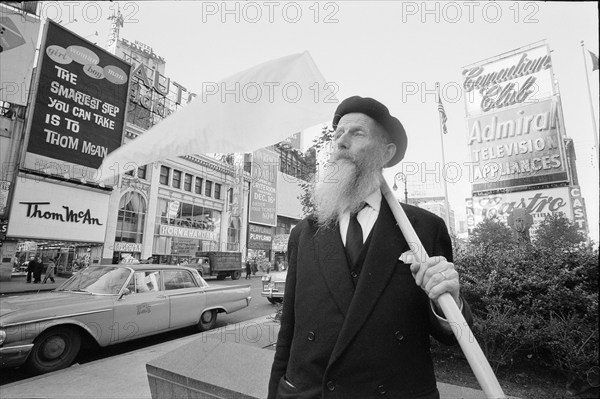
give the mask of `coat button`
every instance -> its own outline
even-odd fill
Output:
[[[384,385],[379,385],[377,388],[377,392],[382,395],[385,395],[386,394],[386,390]]]
[[[354,278],[358,277],[358,275],[354,270],[352,273],[351,271],[351,276]]]
[[[332,392],[333,391],[335,390],[335,385],[333,381],[328,381],[326,384],[328,390]]]
[[[402,335],[400,331],[398,331],[394,333],[395,337],[398,341],[402,341],[404,340],[404,336]]]
[[[316,337],[314,332],[312,331],[310,331],[307,336],[308,341],[314,341]]]

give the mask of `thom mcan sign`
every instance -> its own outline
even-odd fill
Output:
[[[21,237],[35,239],[62,240],[94,242],[104,242],[108,207],[109,196],[105,194],[31,179],[22,179],[17,182],[13,204],[11,210],[7,235],[11,237]]]

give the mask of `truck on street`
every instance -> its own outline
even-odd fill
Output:
[[[232,280],[236,280],[241,277],[243,269],[242,258],[242,253],[236,252],[208,251],[210,252],[197,252],[196,257],[191,259],[188,266],[195,268],[199,272],[202,277],[215,276],[218,280],[222,280],[231,275]]]

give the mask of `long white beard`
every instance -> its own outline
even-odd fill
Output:
[[[378,157],[376,155],[363,153],[356,156],[346,153],[336,153],[326,167],[325,171],[315,185],[313,196],[315,204],[315,215],[320,226],[324,226],[337,222],[339,216],[346,212],[352,213],[358,211],[366,197],[380,187],[379,178],[383,163],[382,156]]]

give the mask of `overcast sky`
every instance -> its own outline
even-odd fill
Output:
[[[167,62],[165,74],[195,93],[202,93],[203,82],[216,82],[239,71],[268,60],[308,50],[326,79],[336,85],[340,100],[352,95],[371,96],[386,104],[405,126],[410,140],[405,162],[441,162],[439,120],[434,92],[436,82],[440,82],[449,133],[444,137],[446,162],[469,163],[464,99],[459,89],[462,83],[461,73],[464,66],[542,40],[550,47],[554,74],[559,83],[567,135],[575,141],[578,172],[592,237],[598,242],[598,167],[594,152],[592,117],[588,96],[581,42],[598,55],[598,2],[480,2],[276,2],[230,2],[224,7],[222,2],[154,2],[119,2],[125,21],[120,36],[131,41],[137,40],[149,46]],[[108,37],[113,3],[48,2],[43,4],[42,15],[58,21],[81,36],[104,47]],[[471,195],[468,172],[466,167],[462,178],[448,186],[451,206],[459,218],[465,214],[464,199]],[[598,114],[598,70],[589,74],[596,119]],[[399,166],[385,172],[388,178],[401,170]]]

